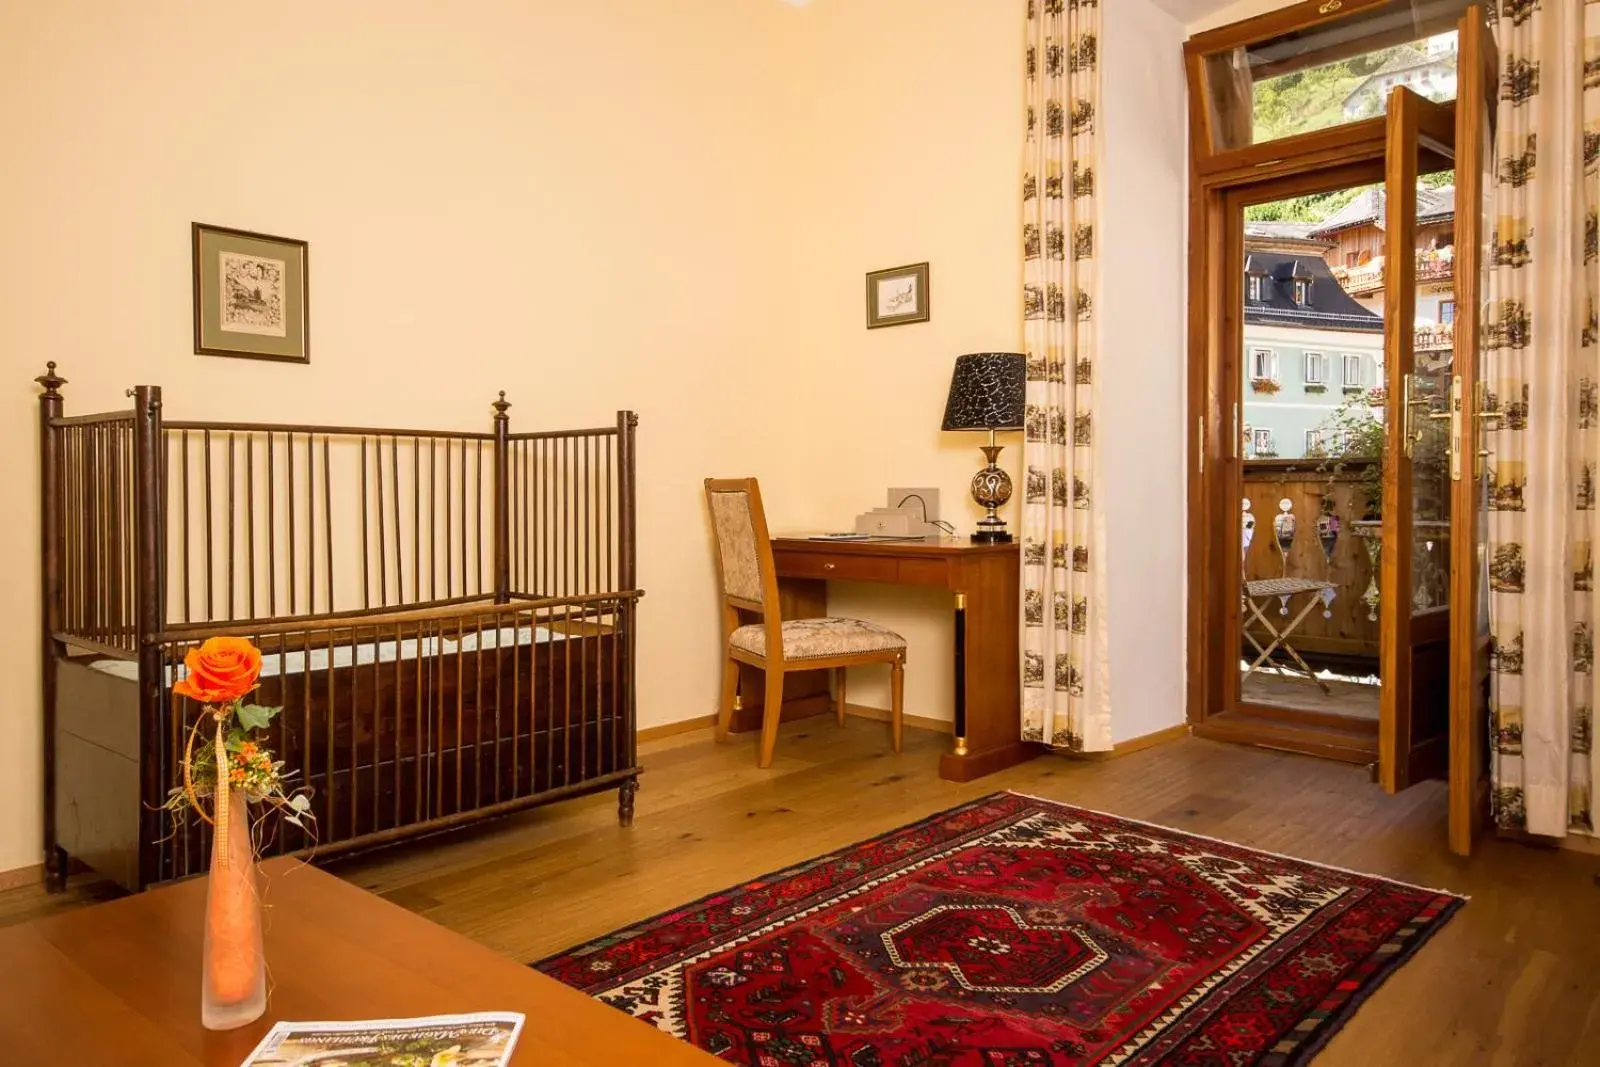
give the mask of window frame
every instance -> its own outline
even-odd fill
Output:
[[[1278,367],[1278,355],[1275,349],[1263,346],[1256,346],[1249,350],[1249,367],[1251,372],[1250,377],[1252,381],[1266,381],[1279,382]],[[1256,374],[1257,358],[1265,355],[1265,373]]]
[[[1308,349],[1303,351],[1303,381],[1306,386],[1328,386],[1329,361],[1325,350],[1318,350]],[[1313,359],[1320,364],[1320,371],[1316,377],[1312,376]]]
[[[1366,388],[1365,377],[1365,363],[1362,353],[1344,352],[1341,356],[1341,384],[1343,388],[1350,390]],[[1352,382],[1349,372],[1352,362],[1358,371]]]
[[[1251,432],[1251,450],[1256,458],[1263,458],[1263,451],[1267,454],[1267,459],[1277,454],[1274,430],[1269,427],[1252,427]],[[1260,443],[1265,440],[1265,449]]]

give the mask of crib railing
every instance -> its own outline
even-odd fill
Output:
[[[135,550],[134,411],[117,412],[57,419],[50,428],[56,461],[50,491],[56,495],[60,527],[58,542],[58,627],[79,637],[84,645],[131,654],[137,650],[137,562]]]
[[[311,617],[341,612],[463,602],[495,592],[491,553],[495,442],[491,433],[345,428],[303,425],[167,422],[165,433],[166,550],[169,558],[168,620],[181,622]]]

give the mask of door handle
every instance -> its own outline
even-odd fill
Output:
[[[1402,433],[1403,453],[1407,459],[1414,457],[1414,444],[1422,438],[1422,431],[1415,426],[1415,409],[1429,406],[1427,400],[1415,398],[1413,394],[1415,390],[1415,375],[1407,373],[1403,376],[1402,389]]]

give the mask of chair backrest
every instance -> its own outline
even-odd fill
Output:
[[[716,559],[722,596],[727,606],[760,614],[765,621],[778,622],[776,577],[770,538],[757,481],[753,478],[737,479],[705,479],[705,490],[716,546]],[[769,620],[768,605],[773,609]]]

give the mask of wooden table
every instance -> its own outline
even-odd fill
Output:
[[[82,1065],[89,1067],[237,1067],[274,1021],[401,1017],[476,1011],[519,1011],[528,1017],[511,1062],[522,1067],[635,1064],[690,1067],[721,1062],[600,1002],[341,880],[286,857],[266,862],[267,942],[273,989],[266,1017],[237,1031],[212,1033],[199,1026],[199,972],[205,879],[198,879],[0,930],[0,1045],[5,1063]],[[507,907],[539,908],[536,888]]]
[[[967,781],[1029,759],[1044,749],[1020,740],[1019,561],[1018,544],[974,544],[964,539],[894,542],[817,541],[802,537],[775,537],[772,541],[783,619],[827,615],[827,581],[838,580],[941,588],[951,591],[955,618],[953,661],[955,674],[954,741],[952,751],[941,756],[939,774],[947,780]],[[830,709],[828,671],[791,674],[785,683],[784,720],[825,713]],[[744,668],[734,730],[760,727],[763,687],[758,670]],[[916,662],[908,662],[908,671],[918,670]]]

